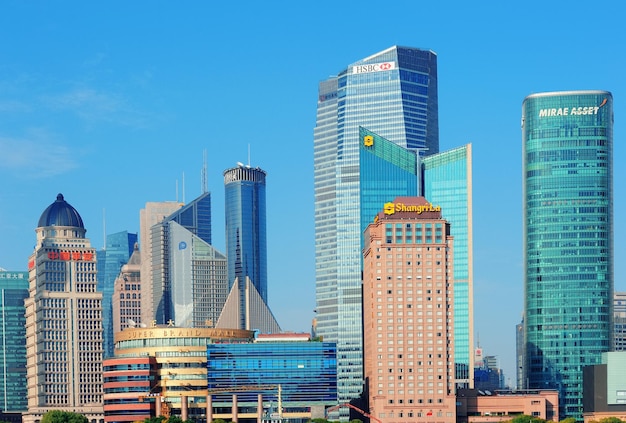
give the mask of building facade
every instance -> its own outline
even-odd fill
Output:
[[[196,328],[184,328],[171,325],[156,325],[143,328],[128,328],[115,334],[115,356],[104,361],[105,376],[104,395],[104,418],[106,422],[134,422],[157,416],[178,416],[184,421],[189,419],[198,423],[207,423],[207,345],[214,343],[234,343],[251,342],[254,337],[254,332],[234,329]],[[127,383],[130,377],[137,382],[133,384]]]
[[[129,259],[138,240],[137,234],[129,233],[126,231],[116,233],[107,235],[105,248],[97,252],[98,284],[98,290],[103,293],[103,326],[104,356],[109,357],[113,356],[113,319],[112,298],[114,290],[115,281],[119,274],[121,268]]]
[[[405,148],[431,154],[439,152],[437,73],[437,56],[433,51],[394,46],[351,64],[334,76],[319,83],[316,125],[314,131],[314,171],[316,258],[316,332],[326,340],[337,343],[339,375],[338,386],[340,401],[345,402],[360,396],[363,388],[361,299],[362,226],[360,220],[360,178],[363,174],[359,167],[359,127],[364,127]]]
[[[237,415],[237,409],[247,411],[247,417],[267,420],[274,419],[279,421],[283,419],[296,423],[304,423],[316,418],[325,418],[325,408],[337,404],[337,384],[336,347],[334,343],[311,341],[309,334],[273,334],[268,336],[258,335],[254,342],[242,343],[212,343],[207,346],[207,381],[212,407],[212,418],[219,418],[229,421],[237,421],[244,415]]]
[[[140,210],[140,228],[141,272],[143,283],[141,284],[142,310],[141,321],[147,323],[152,322],[156,317],[157,308],[154,304],[159,302],[165,276],[160,270],[164,265],[161,261],[162,259],[158,253],[164,241],[163,239],[164,235],[162,231],[157,231],[153,232],[152,228],[184,205],[176,201],[167,201],[163,202],[150,202],[146,203],[145,208]],[[159,271],[153,271],[153,261],[155,266],[158,266]],[[153,258],[153,245],[156,252]],[[155,285],[158,289],[155,294],[154,290]]]
[[[468,144],[453,149],[422,158],[423,188],[420,194],[442,208],[442,215],[451,225],[451,233],[454,238],[454,320],[455,377],[458,388],[473,388],[474,339],[473,318],[473,222],[472,145]]]
[[[112,297],[113,333],[119,332],[129,327],[144,326],[148,324],[142,321],[141,278],[141,253],[137,244],[135,244],[134,249],[127,263],[123,265],[114,283],[114,292]]]
[[[21,413],[27,410],[26,364],[25,327],[25,312],[24,301],[28,296],[28,272],[22,271],[7,271],[0,268],[0,348],[0,420],[11,420],[5,417],[11,413],[21,417]]]
[[[389,423],[438,421],[452,423],[456,421],[454,345],[453,258],[454,245],[449,223],[442,218],[441,208],[422,197],[399,197],[382,205],[382,209],[367,227],[365,234],[363,286],[364,356],[369,410],[374,417]]]
[[[241,321],[236,327],[243,329],[247,327],[246,322],[248,318],[245,311],[246,292],[245,294],[246,280],[249,279],[265,305],[268,305],[267,278],[267,246],[266,223],[266,172],[258,167],[254,168],[239,163],[237,166],[224,171],[225,201],[225,228],[228,269],[227,269],[229,289],[231,292],[237,280],[239,303],[243,310],[240,314]]]
[[[607,418],[617,418],[622,420],[626,419],[626,380],[624,376],[626,373],[626,352],[620,351],[602,353],[602,363],[584,367],[584,381],[583,410],[584,422],[589,423],[595,421],[600,421]]]
[[[613,255],[613,101],[611,93],[604,91],[569,91],[534,94],[523,100],[522,115],[524,221],[525,303],[524,311],[525,357],[524,379],[529,389],[558,389],[560,396],[560,417],[582,418],[582,367],[600,363],[602,353],[612,349]]]
[[[102,398],[103,325],[102,316],[102,293],[97,290],[96,250],[91,247],[82,219],[77,211],[59,194],[56,200],[42,213],[36,231],[37,239],[35,249],[28,261],[29,277],[29,296],[25,301],[26,314],[27,386],[28,410],[23,419],[25,423],[36,423],[49,410],[63,410],[83,414],[90,420],[100,421],[103,417]]]
[[[626,351],[626,292],[614,292],[614,344],[613,351]]]

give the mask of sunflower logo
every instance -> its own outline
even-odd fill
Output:
[[[367,136],[364,136],[364,141],[363,139],[364,144],[366,147],[370,147],[373,145],[374,141],[374,140],[373,136],[369,135],[365,135]]]

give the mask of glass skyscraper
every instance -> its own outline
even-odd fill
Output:
[[[253,168],[249,166],[239,165],[224,171],[225,197],[225,220],[227,268],[229,288],[233,286],[235,279],[239,277],[240,287],[244,287],[245,276],[249,277],[262,299],[267,305],[267,250],[266,227],[266,172],[259,168]]]
[[[469,388],[473,386],[472,380],[474,363],[473,354],[474,347],[473,330],[473,246],[472,183],[472,152],[471,143],[454,149],[425,157],[422,161],[423,183],[422,195],[429,201],[441,207],[443,216],[451,225],[451,233],[454,238],[454,352],[456,382],[458,387]]]
[[[27,410],[27,389],[25,381],[26,377],[25,312],[24,299],[28,297],[28,271],[6,271],[0,268],[0,348],[0,412],[5,413],[20,413]]]
[[[339,401],[345,402],[360,396],[363,388],[361,278],[361,265],[362,233],[360,197],[361,193],[360,146],[359,127],[364,127],[405,148],[432,154],[439,151],[437,76],[437,56],[433,51],[394,46],[351,64],[336,76],[319,83],[316,124],[314,132],[315,241],[316,245],[316,333],[328,341],[337,343]]]
[[[601,363],[601,354],[612,348],[613,254],[613,184],[612,168],[613,136],[613,101],[611,93],[604,91],[570,91],[532,94],[523,101],[522,112],[524,233],[525,289],[525,388],[551,388],[559,390],[559,419],[574,417],[582,421],[583,367]]]
[[[114,349],[114,340],[112,299],[115,281],[120,272],[122,266],[127,263],[134,249],[135,244],[138,240],[137,234],[130,233],[125,231],[112,234],[106,236],[106,248],[97,252],[98,284],[98,290],[102,292],[103,296],[102,304],[103,328],[103,337],[104,357],[112,357]]]
[[[199,268],[193,260],[200,250],[207,251],[207,256],[216,254],[209,246],[211,242],[211,194],[206,191],[189,203],[177,209],[150,228],[151,236],[152,281],[152,295],[155,314],[154,318],[157,323],[165,324],[171,320],[180,325],[186,322],[190,325],[192,312],[188,309],[189,303],[188,298],[184,300],[186,305],[178,308],[179,314],[175,310],[177,306],[173,296],[175,291],[180,293],[184,291],[191,292],[202,284],[194,285],[197,280],[209,278],[207,273],[197,273]],[[183,242],[181,232],[186,234],[187,238]],[[181,314],[182,309],[187,309],[183,318]],[[175,234],[176,229],[180,230]]]

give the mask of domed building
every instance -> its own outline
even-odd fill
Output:
[[[39,423],[45,413],[52,410],[69,411],[85,415],[91,423],[103,422],[102,366],[103,352],[102,293],[97,291],[96,251],[85,236],[86,232],[81,215],[64,198],[62,194],[58,194],[57,199],[44,210],[35,229],[37,240],[35,249],[28,261],[29,281],[29,297],[25,300],[26,316],[28,411],[23,417],[23,423]]]

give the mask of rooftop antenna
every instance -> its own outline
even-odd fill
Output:
[[[250,167],[250,144],[248,144],[248,167]]]
[[[105,212],[105,208],[103,208],[103,250],[106,251],[106,223]]]
[[[179,198],[178,185],[178,181],[176,178],[175,193],[176,202],[179,202]]]
[[[203,152],[203,165],[201,173],[201,189],[203,194],[208,192],[207,168],[207,151],[206,148]]]
[[[185,175],[183,171],[182,176],[182,202],[184,205],[185,201]]]

